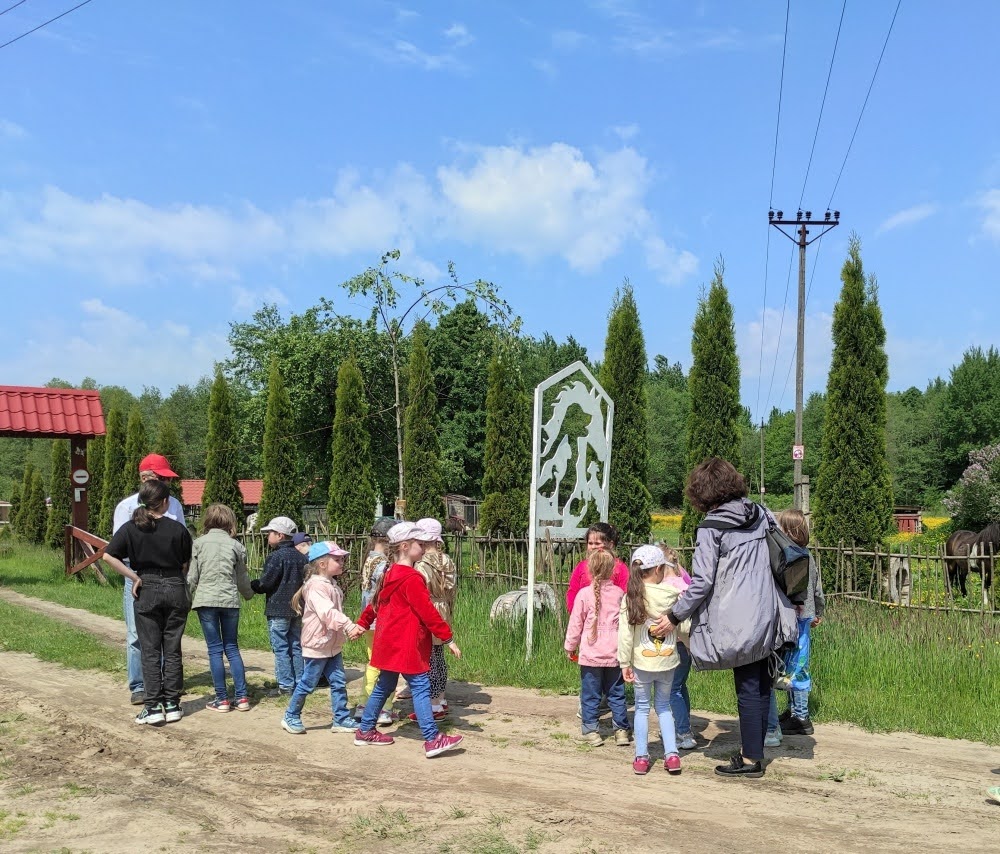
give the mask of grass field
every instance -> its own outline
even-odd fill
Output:
[[[812,705],[816,720],[851,722],[872,730],[903,730],[1000,744],[1000,627],[994,617],[950,612],[911,611],[832,597],[825,622],[814,633]],[[523,623],[491,625],[487,616],[494,598],[510,587],[466,573],[462,576],[453,628],[464,655],[460,661],[448,656],[452,677],[486,684],[530,687],[558,693],[576,693],[579,689],[578,669],[562,653],[563,634],[557,614],[544,613],[536,620],[533,661],[525,663]],[[63,579],[60,554],[41,548],[15,546],[0,557],[0,585],[28,595],[120,619],[122,590],[119,578],[102,587],[92,577],[82,581]],[[108,659],[108,648],[88,636],[38,615],[17,619],[0,603],[0,646],[36,653],[51,660],[104,661],[99,669],[120,668],[120,652]],[[732,714],[736,706],[729,672],[693,672],[689,681],[694,708]],[[268,649],[263,596],[243,604],[240,643],[248,648]],[[359,644],[349,644],[344,654],[348,661],[358,663],[363,653]],[[345,610],[353,616],[358,612],[358,591],[350,589]],[[199,623],[192,615],[186,632],[200,639]]]

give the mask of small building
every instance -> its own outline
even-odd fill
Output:
[[[445,494],[443,498],[447,522],[460,522],[468,529],[478,529],[479,519],[480,500],[457,494]]]
[[[202,479],[181,479],[182,496],[181,501],[187,518],[198,518],[201,513],[203,495],[206,481]],[[261,498],[263,486],[263,480],[239,480],[238,484],[244,503],[244,513],[248,515],[257,511]],[[239,520],[241,524],[245,520]]]
[[[921,507],[901,506],[894,509],[893,517],[899,533],[908,533],[917,534],[922,533]]]

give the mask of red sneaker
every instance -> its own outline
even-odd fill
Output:
[[[354,742],[355,746],[384,746],[394,744],[394,739],[390,736],[384,734],[375,729],[366,732],[358,728],[355,733]]]
[[[678,754],[671,754],[665,758],[664,765],[666,771],[673,775],[681,774],[681,762]]]
[[[433,719],[436,721],[444,719],[449,714],[447,709],[441,709],[432,712]],[[416,713],[412,712],[407,716],[410,721],[416,722],[418,719]]]
[[[633,763],[633,769],[635,774],[640,775],[644,775],[648,773],[651,766],[651,762],[648,756],[642,756],[640,757],[636,757]]]
[[[425,755],[428,759],[434,757],[446,751],[454,749],[462,742],[463,738],[461,735],[448,735],[440,733],[435,739],[425,742]]]

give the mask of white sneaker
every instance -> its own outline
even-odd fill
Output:
[[[697,748],[697,743],[692,733],[689,732],[678,736],[677,739],[677,747],[684,750],[691,750]]]
[[[390,711],[383,709],[379,714],[377,721],[377,726],[388,726],[394,723],[396,719],[394,715]]]
[[[333,723],[330,728],[331,733],[353,733],[357,731],[357,727],[353,726],[349,726]]]

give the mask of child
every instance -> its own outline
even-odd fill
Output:
[[[681,770],[670,703],[675,670],[678,666],[677,640],[675,631],[661,639],[650,634],[649,629],[678,599],[679,591],[673,583],[664,583],[665,565],[663,552],[655,546],[640,546],[632,555],[628,588],[621,602],[620,623],[618,638],[618,658],[624,680],[633,683],[635,688],[635,706],[634,725],[635,747],[634,772],[639,775],[647,774],[651,766],[648,750],[648,729],[651,700],[657,714],[664,751],[664,768],[671,774],[679,774]]]
[[[360,726],[355,735],[355,745],[391,745],[394,739],[376,730],[377,716],[402,674],[411,691],[415,713],[424,739],[425,757],[430,758],[457,747],[463,739],[460,735],[445,735],[439,731],[431,710],[429,671],[432,634],[442,640],[456,657],[460,657],[461,651],[454,642],[451,629],[434,607],[423,579],[413,566],[422,557],[428,536],[411,522],[400,522],[387,531],[394,562],[383,576],[381,588],[365,608],[357,622],[365,630],[376,622],[371,663],[381,671],[365,708]]]
[[[684,750],[691,750],[697,747],[697,742],[691,730],[690,717],[690,702],[687,681],[691,667],[691,661],[686,642],[688,635],[678,632],[676,649],[678,657],[677,665],[673,673],[673,681],[670,697],[670,704],[676,732],[677,747]],[[680,594],[690,586],[692,580],[680,562],[678,552],[662,543],[660,547],[665,561],[663,583],[674,587]]]
[[[313,542],[311,535],[305,532],[297,532],[292,537],[292,541],[294,548],[306,557]]]
[[[301,619],[291,608],[291,598],[303,585],[303,567],[308,559],[295,548],[291,537],[298,531],[295,522],[287,517],[276,517],[260,530],[268,534],[267,542],[271,552],[266,561],[261,578],[251,581],[253,592],[266,594],[265,614],[267,621],[270,641],[275,658],[275,673],[277,688],[270,696],[290,696],[302,675],[303,665],[301,646]]]
[[[789,709],[779,718],[777,712],[776,695],[772,692],[765,742],[765,746],[780,746],[783,734],[796,734],[811,735],[815,731],[809,717],[808,701],[811,684],[809,665],[811,645],[810,629],[821,624],[825,607],[825,598],[822,586],[822,580],[812,555],[810,555],[808,584],[804,604],[796,606],[799,636],[796,650],[786,658],[786,670],[791,680],[789,692]],[[810,534],[808,521],[801,511],[792,509],[780,512],[776,520],[779,527],[796,543],[804,547],[808,545]]]
[[[441,523],[435,518],[423,518],[415,524],[430,538],[426,544],[423,557],[416,563],[415,568],[424,578],[432,601],[442,618],[450,624],[457,590],[457,569],[451,558],[440,549],[443,544]],[[430,665],[430,672],[432,712],[436,721],[448,715],[448,705],[445,695],[448,672],[443,646],[440,640],[434,637]],[[413,712],[409,718],[416,721],[416,716]]]
[[[194,542],[192,558],[187,580],[193,608],[196,612],[207,644],[211,674],[216,696],[206,707],[217,712],[229,712],[232,707],[228,698],[223,652],[228,660],[234,684],[234,706],[239,711],[250,711],[250,705],[244,665],[237,641],[240,610],[240,596],[248,600],[253,596],[246,565],[247,553],[243,544],[234,539],[237,529],[235,513],[227,505],[215,503],[208,506],[203,513],[203,535]]]
[[[332,541],[313,543],[309,550],[303,587],[292,596],[291,605],[293,611],[302,617],[301,641],[304,667],[281,723],[283,729],[292,734],[304,734],[305,729],[300,716],[306,697],[314,691],[323,675],[330,685],[332,720],[331,731],[337,733],[354,732],[355,726],[348,709],[346,683],[342,652],[346,638],[357,639],[365,631],[355,624],[342,612],[343,593],[335,579],[344,572],[344,558],[349,553]]]
[[[586,544],[588,556],[599,550],[604,550],[613,556],[619,540],[618,531],[614,526],[603,522],[593,524],[588,530]],[[588,568],[588,562],[585,558],[574,569],[570,578],[566,596],[567,611],[572,611],[576,597],[580,590],[592,584]],[[624,592],[628,582],[628,567],[620,560],[615,561],[612,577],[612,582]]]
[[[381,588],[382,578],[389,565],[387,554],[388,543],[387,532],[396,524],[396,520],[390,517],[380,517],[374,524],[369,535],[368,553],[362,567],[361,586],[361,605],[363,609],[368,605],[376,591]],[[367,661],[360,700],[354,712],[355,721],[360,722],[367,702],[373,690],[379,675],[379,670],[371,665],[372,646],[374,631],[370,630],[364,633],[363,638]],[[396,712],[391,708],[392,697],[385,698],[391,707],[380,710],[377,723],[381,726],[391,725],[397,718]]]
[[[598,731],[598,708],[601,697],[606,695],[611,711],[617,746],[627,746],[630,742],[623,676],[618,664],[619,609],[624,593],[612,580],[615,567],[615,557],[603,548],[592,552],[588,560],[588,574],[592,583],[581,590],[575,598],[566,633],[564,648],[572,661],[578,648],[581,679],[582,742],[596,747],[604,743]]]

